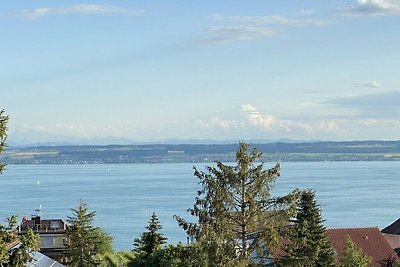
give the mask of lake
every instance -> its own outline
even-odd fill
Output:
[[[185,232],[179,228],[173,217],[176,213],[190,219],[185,210],[193,205],[196,192],[198,188],[197,180],[193,175],[193,164],[175,164],[66,165],[9,165],[0,177],[0,221],[15,213],[21,216],[36,214],[35,210],[42,206],[42,218],[47,219],[61,218],[65,220],[71,213],[70,208],[76,207],[81,199],[88,203],[90,211],[97,211],[95,225],[101,227],[113,235],[115,250],[132,250],[133,240],[144,231],[152,212],[156,212],[163,227],[161,231],[168,239],[168,243],[186,242]],[[400,162],[283,162],[281,166],[281,175],[275,184],[274,195],[283,195],[297,188],[304,189],[314,189],[327,227],[357,227],[376,226],[383,228],[400,217]],[[205,164],[196,164],[197,169],[204,170]],[[266,169],[274,164],[265,163]]]

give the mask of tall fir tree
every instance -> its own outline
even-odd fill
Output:
[[[346,237],[345,245],[343,253],[343,257],[342,257],[340,266],[343,267],[367,267],[371,261],[373,259],[372,258],[368,256],[363,254],[362,249],[358,247],[357,246],[352,240],[350,236]]]
[[[272,250],[279,243],[283,229],[287,226],[289,218],[294,214],[297,196],[296,192],[283,197],[273,197],[271,193],[273,185],[280,172],[279,164],[269,169],[263,169],[263,163],[256,163],[262,159],[262,155],[256,148],[248,153],[249,145],[241,142],[236,155],[236,166],[228,165],[216,161],[216,167],[207,167],[207,172],[202,172],[195,169],[194,174],[198,179],[202,189],[198,191],[193,208],[188,209],[189,213],[198,218],[198,223],[192,223],[179,216],[175,216],[179,224],[189,235],[194,237],[204,251],[210,266],[241,266],[262,265],[269,261],[268,249]]]
[[[290,228],[289,233],[289,240],[287,246],[284,251],[286,255],[280,260],[280,265],[284,266],[313,267],[325,267],[336,266],[334,251],[328,239],[325,226],[324,227],[319,206],[315,199],[315,193],[310,190],[304,190],[300,194],[298,209],[294,223]]]
[[[158,231],[162,229],[162,225],[160,224],[157,216],[155,212],[153,212],[151,217],[149,221],[149,225],[145,228],[149,230],[145,232],[139,237],[141,238],[136,238],[134,241],[134,251],[140,252],[144,252],[145,256],[150,255],[155,251],[162,245],[166,243],[167,239],[167,238],[163,236],[164,235],[158,232]]]
[[[71,226],[67,231],[67,235],[69,239],[68,254],[69,266],[80,267],[85,267],[96,266],[99,264],[98,259],[99,254],[103,253],[105,247],[110,247],[111,237],[98,227],[93,227],[93,221],[97,212],[88,212],[87,203],[81,201],[78,207],[71,209],[73,215],[68,217],[68,222]]]

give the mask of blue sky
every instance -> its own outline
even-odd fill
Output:
[[[1,106],[10,116],[10,141],[18,138],[32,141],[69,140],[84,138],[124,137],[137,141],[159,141],[171,139],[186,139],[245,140],[254,139],[335,140],[400,140],[400,52],[400,0],[303,1],[299,0],[187,1],[7,1],[0,6],[0,80]]]

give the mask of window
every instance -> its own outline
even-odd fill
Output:
[[[54,228],[52,229],[56,228],[60,228],[60,222],[58,221],[51,221],[50,224],[50,228]]]
[[[41,239],[43,247],[52,247],[54,244],[54,240],[52,236],[42,236]]]

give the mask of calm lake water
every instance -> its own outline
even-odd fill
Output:
[[[186,236],[172,217],[176,214],[187,216],[186,209],[192,206],[198,186],[197,180],[193,175],[193,164],[128,164],[124,165],[9,165],[0,177],[0,221],[13,214],[19,214],[21,218],[25,213],[32,214],[42,205],[42,218],[49,219],[59,218],[66,219],[71,213],[70,208],[76,207],[81,199],[87,202],[90,210],[97,212],[95,223],[114,236],[114,247],[118,250],[128,250],[132,248],[133,240],[143,232],[152,212],[156,212],[163,226],[162,233],[167,236],[169,243],[186,242]],[[376,226],[383,228],[400,217],[400,162],[283,162],[281,166],[281,176],[275,184],[274,195],[286,194],[296,188],[304,189],[309,188],[315,190],[327,227],[355,227]],[[205,164],[194,164],[199,169],[204,170]],[[266,162],[265,167],[273,166]]]

